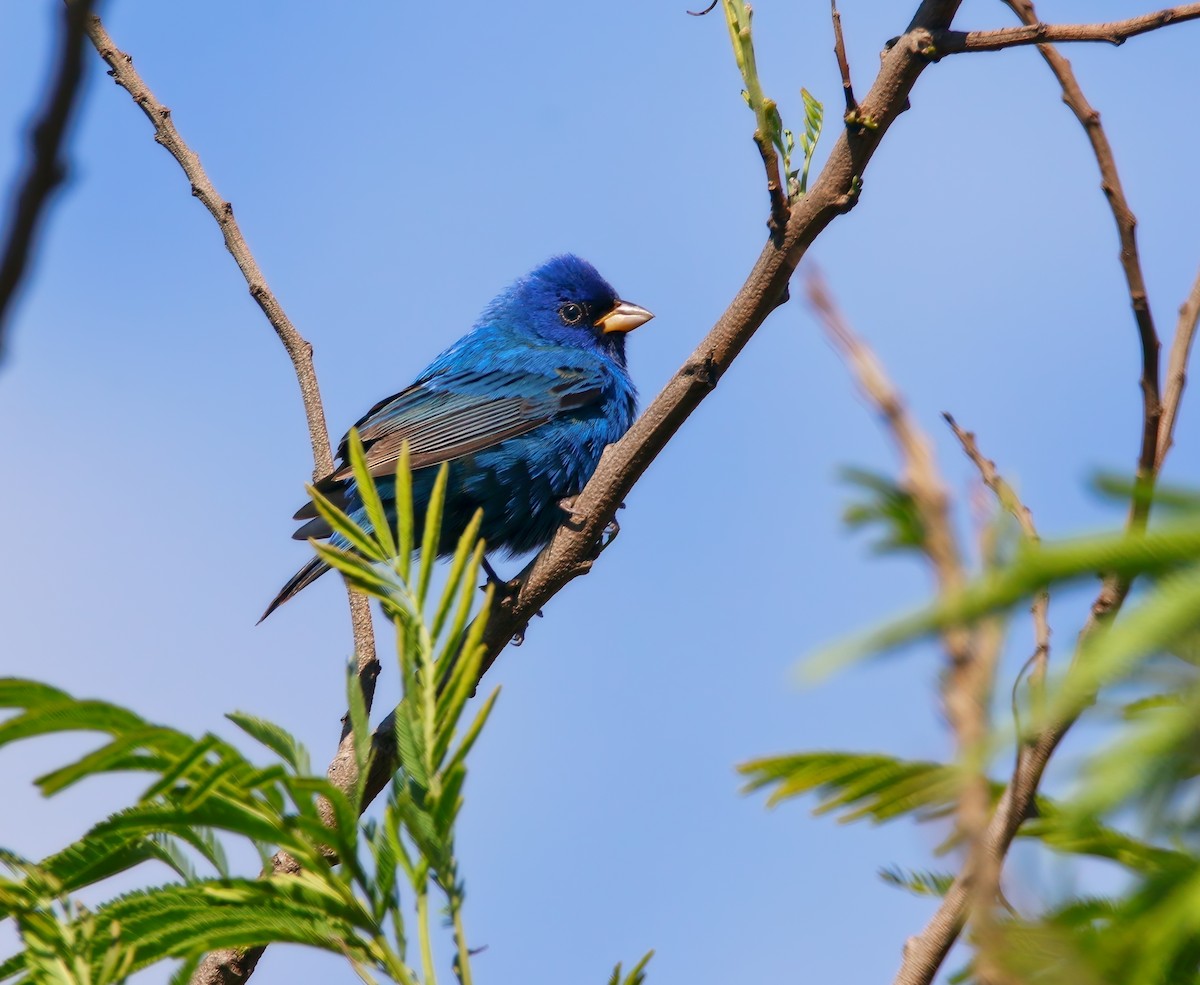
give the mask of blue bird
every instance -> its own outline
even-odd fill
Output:
[[[622,300],[591,264],[571,254],[554,257],[505,289],[487,306],[471,331],[436,358],[408,388],[375,404],[357,424],[367,463],[388,512],[394,522],[395,470],[402,443],[408,441],[413,478],[414,515],[420,528],[439,464],[450,462],[439,555],[450,554],[477,509],[483,509],[481,533],[489,550],[516,556],[547,544],[566,515],[559,502],[579,493],[598,465],[603,449],[626,433],[635,415],[636,392],[626,367],[625,334],[654,317],[647,309]],[[344,437],[338,449],[338,467],[316,487],[362,526],[370,526],[348,462],[348,442]],[[266,609],[263,618],[330,569],[315,557],[292,577]],[[308,503],[294,517],[306,521],[293,535],[295,539],[330,538],[330,544],[347,547]]]

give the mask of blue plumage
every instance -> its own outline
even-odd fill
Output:
[[[565,516],[559,501],[579,493],[596,468],[604,447],[624,435],[634,417],[636,392],[625,365],[625,333],[653,317],[647,310],[623,301],[589,262],[566,254],[551,259],[504,290],[486,308],[471,331],[434,360],[408,388],[378,403],[357,424],[370,471],[391,514],[396,462],[403,442],[410,446],[415,514],[423,517],[438,464],[451,463],[439,553],[451,552],[476,509],[483,508],[482,534],[489,552],[526,553],[547,543]],[[369,526],[347,462],[347,444],[344,438],[338,451],[339,467],[317,487],[363,526]],[[286,584],[264,613],[264,618],[329,568],[314,558]],[[309,503],[295,515],[307,521],[293,536],[328,538],[332,532]],[[330,543],[346,547],[335,535]]]

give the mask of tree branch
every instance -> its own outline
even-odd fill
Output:
[[[976,467],[984,484],[992,491],[1001,506],[1016,519],[1026,539],[1033,543],[1040,542],[1040,537],[1035,527],[1030,509],[1024,505],[1014,490],[997,471],[994,461],[986,458],[979,449],[974,433],[963,430],[948,412],[943,417],[959,441],[964,452]],[[1049,592],[1044,589],[1035,596],[1031,609],[1035,631],[1035,651],[1032,657],[1035,683],[1044,679],[1048,663],[1050,644],[1050,629],[1048,621]]]
[[[1190,3],[1118,21],[1106,23],[1049,25],[1035,19],[1031,21],[1018,10],[1026,26],[994,30],[963,32],[950,30],[935,33],[934,42],[937,57],[965,52],[996,51],[1020,45],[1074,42],[1101,42],[1120,46],[1128,38],[1153,31],[1172,24],[1200,18],[1200,3]]]
[[[857,122],[859,118],[858,105],[853,93],[850,69],[846,52],[841,19],[835,0],[831,0],[831,12],[835,41],[834,51],[841,77],[845,104],[844,120],[848,123]]]
[[[1100,121],[1100,114],[1089,104],[1080,87],[1068,60],[1050,45],[1042,44],[1038,49],[1062,87],[1063,99],[1084,128],[1098,163],[1102,179],[1101,188],[1107,199],[1117,225],[1120,247],[1119,258],[1128,289],[1141,347],[1142,435],[1136,473],[1139,494],[1133,498],[1127,522],[1128,528],[1136,532],[1145,528],[1149,513],[1155,476],[1161,460],[1158,451],[1158,437],[1162,412],[1159,377],[1159,339],[1155,328],[1139,257],[1136,236],[1136,219],[1125,196],[1110,143]],[[1120,607],[1130,585],[1114,577],[1108,577],[1093,607],[1093,618],[1103,618]],[[1028,26],[1039,22],[1031,0],[1003,0]]]
[[[134,68],[131,56],[118,49],[96,14],[87,19],[87,35],[109,68],[115,83],[127,91],[155,128],[155,140],[176,159],[190,182],[192,193],[212,215],[221,230],[225,244],[246,280],[250,293],[279,337],[292,363],[300,389],[309,431],[314,463],[314,482],[333,472],[332,452],[312,356],[312,347],[295,328],[267,283],[234,217],[232,204],[221,197],[210,180],[200,160],[181,137],[171,118],[171,111],[158,100]],[[348,591],[358,670],[369,710],[379,666],[376,659],[370,613],[366,597]]]
[[[1198,272],[1188,297],[1180,308],[1178,320],[1168,360],[1162,417],[1160,421],[1155,468],[1160,470],[1167,453],[1172,445],[1174,429],[1187,377],[1187,366],[1200,315],[1200,272]]]
[[[14,197],[0,265],[0,356],[2,358],[10,309],[28,268],[36,237],[53,192],[65,178],[66,166],[61,156],[67,130],[80,96],[83,76],[83,55],[87,21],[90,16],[94,0],[70,0],[64,6],[58,58],[48,99],[31,133],[31,151],[24,178]]]

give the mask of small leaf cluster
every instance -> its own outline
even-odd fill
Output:
[[[805,126],[800,139],[802,162],[799,168],[792,169],[792,158],[796,145],[794,133],[785,127],[776,102],[764,93],[758,73],[751,30],[753,13],[750,5],[741,0],[721,0],[737,64],[744,83],[743,98],[755,114],[756,122],[755,138],[766,159],[768,147],[774,148],[781,158],[787,201],[794,202],[806,192],[809,170],[823,123],[823,106],[805,89],[800,90],[805,112]]]

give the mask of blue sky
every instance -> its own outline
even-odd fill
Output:
[[[942,758],[951,746],[934,697],[938,654],[919,649],[804,689],[792,672],[804,654],[927,597],[927,573],[913,561],[876,559],[838,520],[848,497],[840,466],[895,467],[876,421],[802,304],[778,310],[628,498],[620,538],[588,577],[570,585],[488,677],[504,691],[474,760],[460,839],[480,982],[585,983],[655,947],[652,982],[887,981],[933,906],[883,885],[874,872],[891,863],[925,867],[938,833],[906,825],[841,827],[794,802],[773,811],[740,792],[735,763],[771,752],[838,747]],[[399,5],[212,1],[204,6],[110,0],[105,19],[233,206],[271,286],[315,350],[330,427],[337,435],[465,330],[496,290],[552,253],[576,251],[657,318],[630,339],[631,369],[646,402],[686,357],[735,293],[763,244],[766,203],[749,114],[720,17],[687,18],[684,3]],[[72,178],[54,211],[0,371],[0,445],[11,467],[0,497],[6,528],[0,604],[6,629],[0,669],[120,702],[182,728],[235,733],[221,715],[237,708],[283,723],[323,762],[336,745],[349,637],[342,591],[328,578],[256,628],[263,605],[307,555],[288,535],[311,463],[296,385],[285,356],[176,165],[96,58],[71,154]],[[1129,470],[1139,437],[1138,344],[1116,258],[1117,241],[1087,143],[1034,50],[950,57],[927,71],[869,169],[860,206],[832,225],[811,250],[856,329],[870,341],[932,435],[948,482],[967,501],[976,480],[937,416],[950,409],[1021,490],[1046,536],[1093,529],[1120,514],[1087,490],[1095,469]],[[1124,45],[1069,49],[1086,94],[1102,113],[1135,211],[1152,304],[1165,340],[1200,260],[1197,133],[1186,107],[1200,83],[1199,25],[1186,24]],[[8,799],[0,843],[32,857],[49,852],[124,800],[136,785],[92,783],[44,803],[27,783],[76,747],[47,742],[0,752]],[[825,7],[760,0],[755,21],[763,85],[798,128],[805,85],[837,120],[841,93]],[[46,69],[57,2],[4,4],[0,174],[7,189],[20,162],[28,114]],[[903,30],[912,6],[842,0],[844,26],[858,90],[867,91],[883,42]],[[272,947],[255,981],[354,981],[338,960]],[[1200,415],[1186,406],[1168,476],[1199,483]],[[1149,8],[1114,2],[1040,4],[1045,20],[1114,19]],[[1086,598],[1057,599],[1051,612],[1059,661],[1079,626]],[[1057,869],[1019,856],[1013,898],[1055,881]],[[968,0],[957,27],[1008,25],[1002,4]],[[1011,640],[1013,666],[1029,651],[1029,628],[1018,619]],[[379,706],[395,696],[395,673],[385,665]]]

